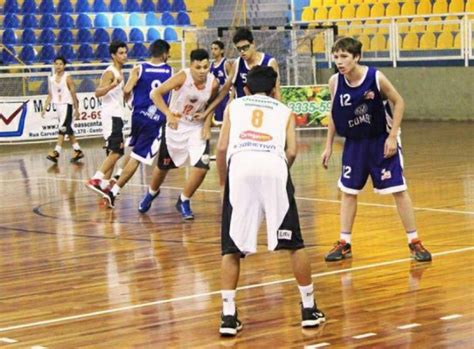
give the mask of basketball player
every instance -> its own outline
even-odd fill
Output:
[[[314,299],[310,263],[305,251],[294,194],[294,190],[289,171],[296,157],[297,152],[294,117],[290,109],[272,97],[276,90],[277,73],[271,67],[257,66],[248,72],[246,90],[253,95],[233,100],[226,110],[218,144],[217,163],[221,187],[225,184],[222,219],[221,241],[223,257],[221,271],[223,308],[220,333],[225,336],[235,336],[242,326],[237,316],[235,297],[240,270],[240,258],[256,252],[257,242],[257,233],[264,217],[267,225],[267,241],[269,250],[289,249],[293,271],[302,297],[302,327],[314,327],[325,321],[325,315],[317,309]]]
[[[176,74],[163,84],[152,92],[152,99],[159,110],[165,114],[167,122],[160,148],[158,158],[158,168],[154,169],[150,186],[147,193],[139,205],[139,212],[144,213],[148,211],[154,198],[159,194],[159,189],[169,170],[181,167],[190,164],[193,168],[184,188],[177,201],[176,207],[185,221],[195,219],[190,204],[190,199],[203,181],[209,169],[209,144],[211,119],[209,116],[204,119],[198,117],[197,113],[203,111],[207,103],[216,96],[219,88],[219,83],[210,72],[209,53],[203,49],[196,49],[191,52],[190,59],[191,63],[190,68],[185,69]],[[164,96],[173,91],[169,108],[165,102]]]
[[[128,146],[132,148],[129,160],[120,175],[117,182],[115,183],[105,197],[110,208],[114,208],[115,200],[121,189],[130,179],[136,171],[140,163],[151,166],[154,158],[158,151],[161,139],[161,131],[166,117],[156,107],[150,97],[152,90],[157,88],[172,76],[172,67],[166,64],[169,54],[170,46],[165,40],[156,40],[150,46],[151,61],[140,64],[134,67],[124,88],[125,96],[133,94],[132,105],[132,129]],[[169,93],[163,97],[167,105],[169,101]]]
[[[74,163],[85,157],[74,135],[74,127],[73,129],[74,119],[79,119],[79,104],[73,79],[69,74],[65,72],[65,67],[67,63],[65,57],[59,56],[54,59],[54,75],[49,78],[49,83],[48,96],[45,102],[45,106],[40,114],[44,119],[45,111],[53,102],[59,122],[59,133],[56,146],[47,156],[47,159],[55,163],[57,163],[61,153],[65,135],[68,135],[74,151],[74,155],[69,161]]]
[[[109,50],[113,63],[107,67],[101,77],[100,83],[95,92],[95,96],[102,98],[101,116],[103,128],[103,136],[105,140],[105,147],[107,156],[95,174],[86,184],[87,187],[101,196],[105,195],[113,169],[116,163],[124,153],[123,127],[124,107],[124,78],[122,68],[127,60],[127,47],[126,43],[119,41],[113,41],[109,46]]]
[[[224,56],[224,45],[221,41],[217,40],[211,44],[211,52],[214,60],[211,64],[210,72],[212,73],[219,82],[220,87],[224,85],[229,75],[230,70],[232,65]],[[222,125],[224,111],[229,99],[229,94],[227,94],[221,102],[217,106],[215,110],[214,115],[213,123],[216,125]]]
[[[219,104],[229,93],[232,86],[234,90],[233,92],[235,98],[239,98],[245,96],[244,87],[246,84],[248,71],[255,66],[271,66],[279,75],[279,70],[277,62],[273,57],[265,53],[257,51],[252,32],[247,28],[239,28],[233,36],[233,42],[240,55],[233,63],[229,73],[229,77],[221,88],[219,93],[215,100],[208,106],[201,117],[205,117],[214,111]],[[277,78],[276,87],[275,98],[280,100],[280,85],[279,78]]]
[[[322,156],[322,164],[326,169],[332,153],[332,148],[335,132],[346,139],[342,156],[342,172],[338,185],[342,193],[340,214],[341,228],[340,239],[326,256],[326,261],[336,261],[352,256],[351,243],[351,234],[357,208],[357,196],[364,186],[370,173],[376,194],[393,194],[402,223],[405,229],[411,256],[417,261],[431,261],[431,254],[423,246],[417,234],[414,212],[403,173],[403,161],[399,138],[400,128],[405,105],[403,99],[384,74],[374,68],[358,64],[361,58],[362,44],[356,39],[345,37],[336,41],[332,49],[333,57],[339,73],[333,75],[328,82],[332,98],[332,117],[329,122],[326,146]],[[393,114],[387,101],[393,105]]]

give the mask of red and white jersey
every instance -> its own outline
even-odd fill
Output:
[[[69,89],[67,85],[67,79],[68,73],[64,72],[58,83],[57,79],[57,75],[55,74],[49,78],[49,88],[52,98],[52,103],[56,105],[65,104],[73,104],[72,96]]]
[[[100,99],[102,100],[101,115],[104,117],[119,117],[123,118],[125,110],[124,109],[124,96],[123,92],[124,84],[124,77],[118,69],[112,65],[107,67],[102,76],[107,72],[110,71],[113,73],[115,79],[121,81],[118,85],[109,91]]]
[[[174,90],[172,93],[169,109],[174,113],[180,114],[179,126],[202,127],[204,120],[194,120],[193,118],[196,113],[204,111],[212,93],[212,88],[215,77],[210,73],[208,73],[205,86],[201,89],[198,89],[192,77],[190,69],[188,68],[183,70],[186,75],[186,79],[183,85],[178,90]]]
[[[229,138],[229,144],[227,152],[227,161],[235,154],[241,152],[269,152],[286,160],[285,150],[286,142],[286,132],[291,110],[282,103],[275,99],[264,95],[253,95],[236,99],[231,102],[229,106],[230,131]]]

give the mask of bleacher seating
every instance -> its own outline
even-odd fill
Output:
[[[42,0],[39,6],[39,12],[44,14],[45,13],[55,13],[56,11],[55,6],[53,0]]]
[[[23,45],[23,47],[19,55],[19,59],[23,62],[27,64],[31,64],[36,62],[37,56],[37,55],[36,51],[32,45]]]
[[[43,30],[42,30],[38,39],[38,43],[41,44],[53,44],[56,42],[56,38],[53,30],[48,28]]]
[[[42,47],[38,55],[38,61],[45,64],[48,64],[52,63],[56,55],[55,50],[53,45],[49,44],[43,46]]]

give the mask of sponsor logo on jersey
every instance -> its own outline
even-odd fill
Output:
[[[210,162],[210,156],[208,154],[204,154],[201,156],[201,160],[204,165],[208,165]]]
[[[248,130],[243,132],[239,135],[240,139],[248,139],[259,142],[265,142],[269,141],[273,139],[271,135],[263,133]]]
[[[375,94],[374,91],[370,90],[368,90],[364,92],[364,99],[369,100],[369,99],[373,100],[375,98]]]
[[[385,180],[392,178],[391,173],[392,172],[385,169],[382,169],[381,174],[382,172],[381,179],[382,181]]]
[[[354,112],[357,116],[361,116],[367,113],[368,112],[368,108],[367,104],[363,103],[356,108]]]
[[[291,240],[292,236],[292,231],[290,230],[278,230],[277,234],[277,238],[280,239],[287,240]]]

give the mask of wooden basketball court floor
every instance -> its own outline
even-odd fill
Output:
[[[146,189],[150,169],[140,170],[124,190],[115,210],[108,209],[84,187],[85,180],[92,175],[104,156],[98,141],[82,142],[86,156],[81,166],[67,162],[71,152],[68,144],[58,166],[53,166],[44,158],[51,145],[3,146],[0,151],[0,347],[11,348],[413,348],[474,348],[474,138],[474,123],[405,122],[402,137],[405,154],[406,175],[416,211],[418,229],[426,247],[433,253],[433,262],[423,264],[409,260],[406,238],[391,197],[374,195],[369,184],[360,196],[353,240],[353,259],[327,264],[323,257],[339,236],[339,194],[336,187],[340,164],[341,142],[337,140],[329,171],[318,164],[326,133],[307,131],[299,134],[299,156],[292,170],[304,236],[311,261],[318,305],[327,314],[327,322],[318,329],[301,330],[300,324],[299,293],[292,276],[289,260],[286,252],[267,253],[264,238],[259,240],[260,253],[243,260],[237,303],[244,328],[235,339],[220,338],[218,332],[221,308],[220,287],[220,201],[215,163],[192,203],[196,218],[194,222],[184,224],[173,207],[185,177],[184,169],[169,174],[161,194],[147,215],[137,213],[137,205]]]

